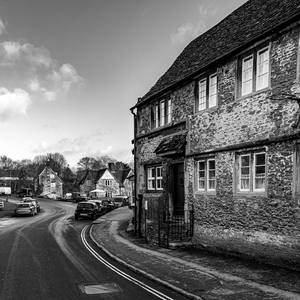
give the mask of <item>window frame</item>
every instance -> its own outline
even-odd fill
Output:
[[[161,165],[158,165],[154,166],[150,166],[146,167],[146,171],[147,179],[146,177],[147,186],[147,190],[150,191],[163,191],[163,166]],[[149,182],[152,182],[151,186],[150,186]],[[154,177],[153,178],[153,173],[154,173]],[[151,174],[151,178],[150,176]]]
[[[237,193],[242,194],[265,194],[267,191],[267,167],[268,163],[267,156],[267,151],[265,150],[260,150],[256,151],[251,151],[239,153],[237,153],[236,162],[236,180],[235,189]],[[256,167],[257,167],[256,163],[257,159],[256,156],[263,154],[264,154],[265,164],[263,165],[258,165],[260,166],[264,166],[265,171],[264,176],[264,188],[256,188],[255,182],[256,178]],[[242,186],[241,182],[242,178],[242,157],[249,157],[249,189],[243,189],[241,188]]]
[[[214,157],[211,157],[207,158],[202,158],[196,161],[196,187],[197,187],[196,190],[198,193],[216,193],[216,160]],[[209,184],[210,178],[209,171],[214,170],[215,174],[214,179],[214,189],[210,189],[209,186]],[[201,172],[204,172],[204,176],[205,177],[200,177],[200,165],[202,163],[204,163],[204,169],[201,169]],[[210,161],[214,161],[215,167],[214,169],[209,169],[209,162],[212,162]],[[200,179],[201,178],[203,179],[201,181],[204,182],[204,188],[200,188]]]
[[[195,108],[196,112],[201,112],[207,110],[216,108],[218,105],[218,75],[216,70],[215,72],[211,72],[208,74],[197,79],[196,86],[196,103]],[[211,83],[213,78],[216,78],[216,83],[212,85]],[[216,93],[211,94],[212,87],[215,87],[215,91]],[[211,101],[213,96],[215,98],[213,104],[214,105],[211,105],[212,101]],[[204,85],[202,84],[205,83]],[[204,87],[203,89],[201,88]],[[200,96],[201,93],[201,98]],[[199,101],[202,100],[201,102]],[[200,106],[201,103],[201,108]]]
[[[154,102],[151,107],[151,129],[158,129],[165,126],[169,125],[172,121],[172,111],[173,113],[172,106],[172,100],[169,98],[165,99],[163,99],[159,101]]]
[[[267,43],[269,44],[263,46],[257,47],[245,53],[238,58],[238,62],[237,83],[237,98],[241,98],[249,96],[255,93],[258,93],[267,89],[271,88],[271,65],[270,61],[271,59],[270,55],[271,49],[271,43]],[[267,51],[268,53],[268,72],[261,75],[267,74],[267,85],[259,87],[258,83],[260,74],[259,73],[259,55]],[[244,63],[248,58],[252,58],[252,76],[251,80],[252,82],[251,87],[251,91],[244,93],[243,90]]]

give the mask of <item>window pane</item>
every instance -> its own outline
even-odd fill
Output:
[[[154,116],[155,124],[155,128],[158,128],[159,126],[159,115],[158,111],[159,113],[159,108],[157,104],[155,107]]]
[[[215,190],[215,160],[208,160],[208,190]]]
[[[208,183],[208,189],[211,190],[215,190],[215,180],[209,180]]]
[[[258,190],[264,190],[265,188],[265,177],[256,177],[255,180],[255,189]]]
[[[257,59],[257,81],[256,86],[258,91],[259,90],[268,87],[269,83],[269,50],[268,48],[258,52]]]
[[[167,105],[168,105],[167,112],[167,123],[171,123],[172,111],[172,104],[171,100],[168,100]]]
[[[199,190],[204,190],[205,188],[205,180],[203,179],[199,179]]]
[[[217,102],[217,74],[210,76],[209,87],[209,101],[208,105],[209,107],[213,107],[216,106]]]
[[[257,190],[264,190],[265,188],[265,178],[266,168],[265,163],[266,165],[266,160],[265,153],[260,153],[262,154],[255,154],[255,171],[254,178],[255,176],[254,183],[254,189]]]
[[[250,188],[250,178],[242,178],[241,181],[241,188],[239,189],[244,190],[249,190]]]
[[[240,160],[240,190],[243,191],[249,191],[250,189],[250,155],[241,155]]]
[[[256,157],[256,165],[265,165],[265,153],[261,153],[263,154],[257,154]]]
[[[165,124],[165,103],[163,100],[160,104],[160,126],[166,125]]]
[[[256,175],[261,174],[263,174],[264,176],[265,172],[265,166],[257,166],[256,169]]]
[[[200,178],[204,178],[205,176],[205,171],[199,171],[199,176]]]
[[[205,170],[205,162],[204,161],[200,161],[199,164],[199,170]]]
[[[215,160],[209,160],[208,163],[208,167],[210,171],[211,169],[214,170],[215,168]]]
[[[206,79],[199,81],[199,105],[198,109],[201,110],[205,109],[206,107]]]
[[[242,67],[242,95],[244,95],[248,94],[252,92],[253,80],[253,58],[252,56],[244,59],[243,58]]]
[[[204,161],[200,161],[199,163],[198,161],[198,189],[201,190],[205,190],[205,163]]]
[[[244,167],[249,167],[250,165],[250,156],[248,155],[245,155],[241,156],[241,166]]]

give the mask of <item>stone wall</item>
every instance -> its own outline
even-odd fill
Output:
[[[195,207],[195,232],[194,241],[195,245],[206,245],[213,248],[260,257],[267,256],[273,260],[299,259],[300,237],[299,205],[294,196],[293,184],[295,168],[294,156],[295,150],[295,141],[279,141],[279,137],[285,137],[300,132],[295,126],[298,120],[299,108],[297,102],[286,98],[283,93],[289,93],[297,77],[297,57],[299,38],[299,27],[273,37],[271,42],[270,55],[270,88],[253,93],[245,97],[237,97],[237,75],[238,61],[237,57],[231,58],[217,68],[218,80],[218,104],[216,108],[194,113],[195,103],[195,81],[170,92],[168,96],[172,99],[173,110],[172,125],[185,121],[188,130],[185,165],[185,200],[189,207]],[[235,163],[238,151],[244,150],[246,144],[278,138],[278,142],[259,145],[266,151],[267,159],[266,192],[262,194],[242,195],[236,192],[235,173]],[[144,165],[155,163],[167,164],[168,160],[157,157],[154,151],[166,134],[167,128],[163,128],[151,132],[151,111],[149,103],[138,110],[138,115],[143,121],[138,131],[137,152],[138,173],[137,177],[139,192],[146,195]],[[216,192],[212,194],[201,194],[197,192],[195,184],[196,178],[195,162],[204,152],[214,156],[216,160]]]

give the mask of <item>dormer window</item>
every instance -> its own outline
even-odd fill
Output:
[[[155,103],[152,108],[151,120],[152,127],[153,129],[161,127],[171,123],[172,119],[172,103],[170,99],[166,100],[162,100],[158,102]]]
[[[200,79],[198,82],[198,91],[197,100],[198,98],[197,105],[197,110],[200,111],[217,106],[217,74],[215,73]]]

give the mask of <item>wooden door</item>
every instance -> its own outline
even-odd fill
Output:
[[[173,165],[173,177],[173,185],[172,183],[173,188],[172,195],[173,193],[173,198],[174,204],[173,202],[174,211],[174,215],[183,215],[184,211],[184,163],[179,163],[181,164],[177,164]]]

